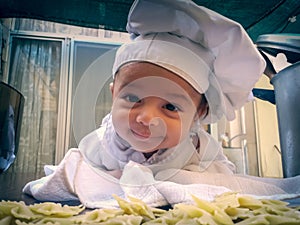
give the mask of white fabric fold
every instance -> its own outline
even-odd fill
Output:
[[[130,160],[148,166],[155,175],[159,171],[164,170],[169,168],[184,169],[199,171],[230,173],[233,173],[235,167],[225,156],[219,143],[203,129],[195,126],[191,132],[189,137],[187,137],[179,144],[175,147],[168,149],[160,149],[148,159],[145,158],[142,153],[135,150],[124,140],[116,134],[116,133],[112,124],[110,113],[103,120],[100,128],[92,132],[82,139],[79,144],[79,148],[87,162],[95,167],[108,171],[123,170],[124,167]],[[193,146],[192,136],[196,136],[201,144],[199,149],[196,149],[194,145]]]
[[[23,189],[23,193],[24,192],[33,196],[38,200],[45,201],[43,200],[53,201],[76,200],[78,199],[74,191],[73,186],[74,176],[76,172],[77,163],[82,159],[81,154],[79,154],[75,151],[71,149],[66,155],[60,164],[56,168],[53,173],[47,176],[37,180],[27,183]]]
[[[88,164],[78,149],[71,149],[62,162],[51,174],[38,180],[30,182],[24,187],[23,191],[28,194],[41,201],[63,201],[78,200],[88,208],[107,208],[118,207],[117,201],[112,197],[113,193],[125,199],[128,195],[140,199],[150,206],[156,207],[183,202],[188,203],[192,202],[191,196],[192,194],[209,201],[213,200],[215,196],[230,191],[237,191],[243,194],[247,194],[262,198],[271,198],[283,200],[289,198],[300,196],[300,176],[287,179],[275,179],[246,176],[212,173],[203,173],[181,170],[172,171],[168,170],[160,171],[155,177],[149,168],[140,164],[131,161],[125,165],[121,178],[117,179],[106,172]],[[293,185],[292,189],[288,188]],[[164,179],[168,176],[168,180]]]

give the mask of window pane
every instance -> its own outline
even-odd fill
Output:
[[[109,84],[112,80],[111,75],[111,69],[105,74],[100,66],[93,76],[99,77],[94,79],[96,77],[88,78],[87,71],[89,71],[90,66],[95,65],[94,63],[101,63],[101,57],[106,58],[103,60],[107,60],[106,53],[108,53],[119,46],[115,44],[111,44],[88,42],[84,42],[76,41],[74,44],[74,56],[72,82],[72,103],[74,107],[74,102],[79,106],[74,109],[72,106],[69,148],[78,146],[78,142],[87,134],[100,125],[103,117],[110,111],[111,105],[111,94],[109,88]],[[80,97],[78,97],[78,90],[83,88]],[[87,114],[92,115],[91,117],[86,117]],[[113,59],[108,62],[113,64]],[[104,77],[100,83],[101,77]],[[93,95],[97,92],[97,96]],[[86,84],[82,85],[83,81]],[[88,108],[84,107],[88,105]],[[94,104],[94,99],[96,99]],[[96,80],[96,83],[93,81]]]
[[[14,172],[32,172],[38,174],[42,173],[44,165],[49,164],[54,164],[55,160],[55,156],[57,125],[59,88],[61,65],[61,56],[62,42],[53,40],[33,39],[17,37],[13,37],[10,62],[9,75],[9,83],[18,89],[25,96],[25,102],[20,136],[19,149],[17,156],[16,161],[11,169]]]

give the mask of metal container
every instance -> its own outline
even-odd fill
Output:
[[[18,150],[22,117],[23,113],[24,100],[24,96],[17,90],[4,82],[0,82],[0,174],[8,169],[15,160]]]
[[[271,82],[274,87],[277,113],[279,130],[281,151],[282,159],[283,173],[284,177],[292,177],[300,174],[300,61],[282,70],[274,76],[271,80]]]
[[[256,43],[259,50],[261,50],[275,56],[280,53],[284,53],[289,63],[293,64],[282,70],[277,73],[273,67],[272,64],[264,54],[263,55],[267,63],[265,73],[270,79],[271,84],[274,86],[275,99],[277,112],[282,161],[283,175],[285,177],[292,177],[300,174],[300,34],[270,34],[259,36]]]

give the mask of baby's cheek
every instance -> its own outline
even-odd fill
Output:
[[[113,117],[114,117],[119,120],[127,119],[126,120],[128,121],[130,113],[130,110],[126,109],[128,108],[120,107],[117,106],[112,108],[112,113]]]
[[[178,122],[174,123],[175,122],[171,123],[166,123],[167,125],[168,133],[175,137],[175,136],[179,136],[181,132],[182,128],[181,124]]]
[[[117,110],[116,109],[112,111],[112,121],[115,128],[118,132],[119,134],[119,131],[126,128],[127,127],[129,127],[129,115],[125,111],[121,109]]]
[[[184,137],[189,134],[191,126],[193,120],[190,114],[190,116],[183,117],[183,115],[177,125],[177,129],[181,136]]]

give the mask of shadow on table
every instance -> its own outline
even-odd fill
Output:
[[[24,201],[27,205],[29,204],[40,203],[40,202],[29,195],[22,193],[22,190],[26,183],[30,181],[35,180],[45,175],[44,174],[26,173],[18,173],[6,172],[8,173],[4,173],[0,174],[0,200],[20,201]],[[59,202],[63,204],[73,205],[73,206],[82,204],[78,201],[68,201],[64,202]]]

